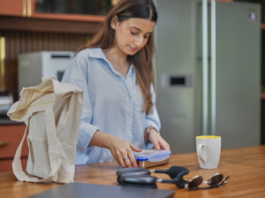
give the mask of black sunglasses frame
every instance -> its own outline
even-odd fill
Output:
[[[172,183],[176,184],[178,188],[186,188],[189,190],[194,190],[214,188],[218,187],[222,185],[226,184],[226,180],[230,177],[229,176],[224,179],[223,181],[223,175],[218,173],[214,175],[208,180],[207,184],[211,186],[205,187],[197,187],[202,183],[206,183],[202,181],[204,179],[200,176],[196,176],[189,181],[183,180],[183,176],[189,173],[189,170],[187,168],[183,167],[176,166],[172,166],[170,169],[166,170],[150,170],[143,168],[135,167],[137,168],[128,168],[117,171],[117,181],[120,185],[125,186],[137,187],[152,188],[157,188],[156,182],[167,183]],[[156,178],[155,176],[150,176],[151,172],[160,173],[164,173],[168,174],[171,178],[173,180],[168,180]],[[199,178],[199,182],[198,180],[196,184],[192,186],[188,185],[191,184],[192,180],[196,179]],[[216,180],[217,177],[217,182]]]
[[[221,186],[226,184],[226,182],[230,177],[231,176],[227,176],[223,181],[223,179],[217,183],[215,184],[207,184],[210,186],[202,187],[198,187],[202,182],[198,185],[194,187],[188,187],[188,185],[189,181],[186,185],[185,188],[186,188],[191,191],[192,190],[200,190],[213,188],[217,188]],[[210,179],[215,176],[214,174]],[[220,174],[220,175],[224,176],[221,174]],[[199,177],[201,177],[200,175]]]

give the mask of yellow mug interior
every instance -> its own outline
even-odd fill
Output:
[[[202,139],[217,139],[222,137],[219,136],[198,136],[195,138]]]

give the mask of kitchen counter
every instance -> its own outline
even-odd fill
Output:
[[[158,189],[162,189],[175,190],[175,198],[189,198],[187,197],[196,198],[202,197],[205,198],[227,198],[231,197],[240,198],[247,198],[251,197],[260,198],[265,198],[265,146],[255,146],[257,147],[252,147],[224,150],[222,150],[219,166],[217,169],[204,170],[199,167],[196,153],[173,155],[170,160],[169,164],[156,167],[156,169],[167,169],[174,165],[186,167],[190,170],[189,174],[184,176],[184,179],[188,180],[197,175],[201,175],[207,181],[214,173],[222,173],[225,177],[229,175],[231,177],[227,180],[227,184],[217,188],[202,190],[189,191],[186,189],[178,189],[175,184],[158,183]],[[77,165],[74,180],[75,182],[86,183],[110,185],[118,185],[116,178],[116,171],[122,168],[115,162],[110,162],[106,163],[82,165]],[[16,179],[12,172],[0,173],[0,192],[1,198],[15,197],[13,198],[27,197],[60,186],[61,184],[54,183],[46,184],[21,182]],[[169,177],[164,174],[153,173],[151,174],[160,178],[169,179]]]

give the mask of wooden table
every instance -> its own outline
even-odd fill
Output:
[[[166,165],[158,167],[157,169],[168,169],[169,167],[174,165],[186,167],[190,170],[190,173],[184,177],[187,181],[196,175],[201,175],[205,180],[217,172],[224,174],[225,177],[230,174],[230,179],[228,180],[226,185],[213,189],[190,191],[183,189],[179,189],[173,184],[168,184],[158,183],[158,189],[171,189],[176,190],[175,197],[190,197],[194,198],[201,197],[205,198],[209,197],[214,198],[221,198],[238,197],[242,198],[246,197],[257,198],[265,198],[265,146],[259,146],[257,147],[252,147],[227,150],[222,150],[219,166],[217,169],[207,170],[201,169],[198,164],[196,153],[173,155],[170,160],[170,163]],[[109,163],[93,164],[76,166],[75,182],[100,184],[109,185],[118,185],[116,181],[116,171],[120,169],[116,162],[111,162]],[[61,185],[56,183],[46,184],[37,184],[17,181],[12,172],[6,172],[4,173],[0,173],[0,198],[6,197],[11,198],[27,197]],[[168,176],[164,174],[151,174],[161,178],[168,178]]]

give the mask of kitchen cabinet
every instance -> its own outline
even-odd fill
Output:
[[[12,165],[13,159],[8,159],[6,160],[0,160],[0,172],[7,172],[12,171]],[[24,171],[26,168],[27,162],[27,158],[21,158],[22,168]]]
[[[0,15],[19,16],[34,18],[47,19],[65,20],[76,21],[84,21],[103,22],[105,17],[104,16],[121,0],[96,0],[92,1],[84,0],[80,0],[76,1],[72,0],[52,0],[54,1],[46,0],[0,0]],[[231,2],[234,0],[216,0],[221,1]]]
[[[65,20],[76,21],[84,21],[99,22],[103,22],[104,18],[108,11],[112,8],[111,4],[111,0],[96,0],[92,1],[82,0],[77,1],[71,0],[66,1],[66,0],[62,1],[56,0],[52,1],[46,0],[28,0],[30,4],[29,3],[27,14],[28,17],[36,18],[49,19]]]
[[[108,0],[94,0],[90,1],[84,0],[80,0],[76,1],[72,0],[52,0],[54,1],[46,0],[31,0],[32,4],[31,9],[32,9],[29,13],[32,17],[37,18],[50,18],[57,19],[74,20],[103,21],[105,16],[112,8],[118,1]]]
[[[8,171],[12,171],[12,162],[15,155],[17,149],[23,137],[26,126],[23,124],[16,124],[14,125],[0,125],[0,172]],[[21,156],[23,169],[25,169],[28,155],[28,147],[26,139],[23,144]]]
[[[21,16],[26,16],[26,0],[0,0],[0,15],[4,15]]]
[[[67,1],[66,0],[62,1],[54,0],[55,1],[43,0],[0,0],[0,15],[13,16],[17,16],[30,18],[51,19],[60,20],[81,21],[102,22],[105,17],[104,17],[107,13],[112,7],[111,0],[97,0],[91,1],[83,0],[75,1],[71,0]],[[79,2],[84,4],[76,4]]]

